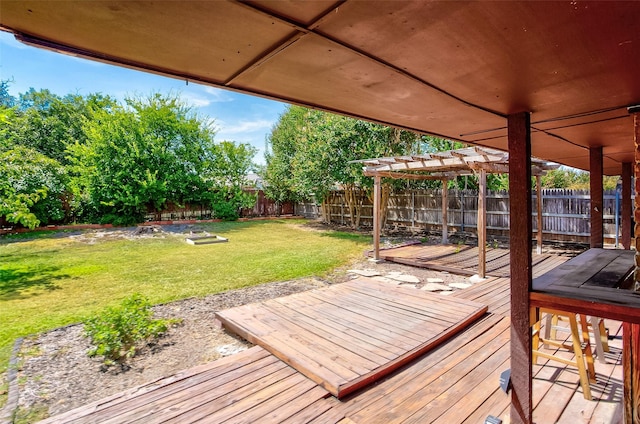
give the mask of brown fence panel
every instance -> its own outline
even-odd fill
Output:
[[[590,234],[590,198],[588,190],[549,189],[543,191],[543,234],[545,240],[587,242]],[[409,190],[392,194],[389,199],[387,213],[387,228],[405,228],[414,231],[439,231],[442,224],[441,207],[442,203],[441,189],[432,190]],[[452,232],[476,233],[477,217],[478,192],[471,190],[448,190],[448,226]],[[502,236],[508,235],[509,225],[509,192],[489,192],[486,197],[487,213],[487,230],[489,235]],[[619,193],[607,190],[604,194],[604,236],[609,241],[615,241],[619,227],[616,223],[616,212],[619,216]],[[330,218],[332,223],[340,225],[350,225],[349,209],[344,201],[344,193],[335,190],[329,198]],[[297,203],[295,210],[297,214],[310,218],[319,218],[321,208],[313,201]],[[360,223],[362,227],[371,227],[373,211],[371,203],[365,198]],[[533,218],[533,229],[537,232],[537,220]],[[535,209],[537,194],[533,194],[533,204]],[[532,217],[538,212],[534,209]]]

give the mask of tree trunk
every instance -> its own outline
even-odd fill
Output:
[[[351,227],[355,229],[359,228],[362,210],[362,206],[363,202],[358,189],[354,184],[349,184],[344,186],[345,201],[348,207],[350,217]]]

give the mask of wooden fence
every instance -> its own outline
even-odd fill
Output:
[[[543,236],[546,241],[561,241],[588,242],[590,233],[590,198],[588,190],[547,189],[542,191],[543,211]],[[390,196],[388,205],[386,229],[404,229],[412,231],[440,231],[442,222],[442,201],[441,190],[416,190],[396,193]],[[448,226],[451,232],[476,234],[478,192],[471,190],[448,190]],[[494,236],[507,236],[509,227],[509,192],[489,192],[486,197],[487,233]],[[620,209],[621,202],[616,191],[612,190],[604,193],[604,237],[609,242],[616,242],[616,231],[620,231],[616,214]],[[329,201],[331,222],[342,225],[350,225],[350,215],[342,191],[334,191]],[[319,206],[310,201],[296,204],[295,214],[311,218],[319,217]],[[364,204],[360,223],[361,227],[372,227],[373,206],[362,192]],[[536,193],[532,198],[533,209],[533,229],[537,232],[536,207]]]
[[[247,190],[251,193],[256,195],[256,202],[253,208],[242,209],[241,213],[241,217],[259,217],[285,215],[290,215],[294,213],[294,204],[289,202],[278,204],[273,200],[266,198],[262,190]],[[159,214],[149,214],[145,217],[147,221],[158,220],[162,221],[175,220],[206,219],[212,218],[212,210],[206,207],[199,205],[184,205],[183,207],[171,206]]]

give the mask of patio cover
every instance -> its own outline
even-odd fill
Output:
[[[633,124],[625,109],[640,102],[640,30],[640,8],[637,2],[607,1],[486,2],[448,1],[188,1],[53,1],[3,0],[0,4],[0,29],[13,32],[23,42],[74,55],[307,106],[483,146],[507,150],[506,115],[524,111],[532,112],[532,155],[582,169],[589,169],[589,147],[603,147],[605,175],[620,175],[621,163],[633,161]]]

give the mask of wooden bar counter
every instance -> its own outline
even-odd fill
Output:
[[[635,251],[592,248],[545,274],[533,280],[530,295],[530,308],[548,308],[623,321],[624,414],[624,423],[640,423],[640,293],[618,287],[629,277],[635,268]]]

